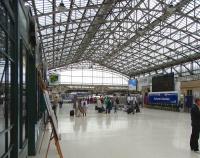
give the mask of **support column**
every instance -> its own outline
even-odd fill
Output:
[[[14,158],[18,158],[19,140],[19,113],[20,105],[19,101],[20,95],[19,97],[20,92],[19,73],[19,62],[20,64],[19,57],[20,52],[19,47],[19,33],[18,20],[18,16],[19,0],[15,0],[14,2],[13,0],[13,10],[16,22],[15,20],[14,25],[14,37],[15,43],[11,52],[11,56],[14,61],[15,62],[11,64],[11,123],[13,126],[12,130],[11,131],[11,144],[14,144],[13,149],[11,153],[11,157]]]
[[[37,92],[36,76],[35,59],[34,57],[29,54],[28,57],[29,62],[28,70],[28,74],[27,91],[27,101],[28,109],[27,107],[28,113],[28,154],[31,155],[35,155],[36,153],[35,135],[35,124],[37,120],[37,115],[36,117],[37,111],[36,107],[37,105],[37,96],[36,92]]]

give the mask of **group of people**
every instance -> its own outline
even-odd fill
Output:
[[[110,114],[111,111],[114,107],[114,113],[115,113],[117,112],[117,108],[119,103],[119,98],[117,97],[112,97],[112,98],[108,96],[107,95],[104,99],[101,95],[100,98],[97,99],[97,105],[95,109],[98,110],[99,113],[105,112],[106,114]]]
[[[132,95],[128,94],[127,99],[127,107],[125,111],[129,114],[130,113],[135,113],[135,111],[138,112],[140,112],[140,106],[142,106],[142,99],[141,95]]]
[[[101,95],[99,99],[97,99],[97,105],[95,109],[100,113],[104,112],[109,114],[112,108],[113,110],[114,108],[114,113],[116,113],[119,106],[119,102],[120,102],[118,97],[117,96],[111,97],[107,96],[103,98]],[[142,97],[142,95],[132,95],[128,94],[126,101],[127,102],[123,102],[124,108],[125,106],[124,111],[126,111],[129,115],[129,113],[140,112],[140,105],[141,107],[143,102]]]
[[[200,98],[196,98],[198,99],[195,99],[195,103],[192,107],[191,112],[191,117],[192,133],[190,139],[190,144],[191,150],[197,152],[199,151],[199,147],[198,143],[200,132]],[[113,107],[116,114],[119,103],[119,98],[117,97],[112,97],[106,96],[104,99],[101,95],[100,98],[97,99],[97,105],[95,109],[98,110],[99,113],[106,112],[106,114],[110,114],[110,113]],[[75,96],[73,107],[75,112],[75,116],[79,117],[79,116],[83,115],[83,117],[86,116],[88,106],[88,102],[87,99],[83,98],[84,99],[79,99],[76,97]],[[143,105],[142,104],[142,99],[141,97],[128,95],[127,98],[127,104],[132,110],[136,109],[136,112],[140,112],[139,106]],[[57,120],[58,107],[62,108],[63,101],[62,101],[61,97],[55,96],[54,97],[52,103],[52,108]],[[128,114],[128,110],[127,108],[127,112]],[[104,107],[105,104],[105,109]]]
[[[88,106],[88,102],[87,99],[83,98],[82,99],[75,97],[73,103],[73,108],[75,112],[75,116],[80,117],[82,113],[83,118],[85,116],[86,116]]]

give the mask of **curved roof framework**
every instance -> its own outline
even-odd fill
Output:
[[[62,68],[60,67],[49,70],[49,73],[53,73],[58,71],[57,70],[61,72],[72,70],[82,70],[80,69],[85,70],[83,69],[87,70],[91,70],[93,69],[95,71],[102,71],[110,73],[114,73],[124,77],[124,78],[128,78],[130,77],[124,74],[119,71],[113,70],[101,65],[97,63],[94,63],[90,61],[85,60],[87,61],[84,61],[80,62],[67,65],[62,67]]]
[[[83,61],[85,62],[80,62],[77,64],[78,63],[68,65],[64,67],[61,70],[60,68],[51,70],[50,69],[49,74],[60,74],[60,83],[63,84],[78,85],[76,84],[83,85],[110,85],[127,86],[129,78],[129,76],[125,76],[124,74],[120,74],[119,72],[113,71],[105,67],[98,65],[100,64],[93,63],[89,61]]]
[[[50,69],[60,68],[70,64],[77,63],[83,61],[90,61],[101,65],[129,76],[133,76],[170,67],[187,62],[193,61],[200,66],[199,62],[200,56],[199,50],[200,50],[200,0],[60,0],[26,0],[26,4],[31,6],[38,25],[38,34],[40,38],[43,50],[43,59],[47,62]],[[60,12],[58,7],[61,1],[65,6],[64,12]]]

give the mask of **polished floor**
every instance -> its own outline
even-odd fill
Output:
[[[134,115],[129,115],[119,110],[117,114],[113,113],[109,115],[103,114],[97,114],[92,106],[89,108],[87,117],[71,118],[69,116],[69,110],[71,106],[66,104],[59,112],[59,130],[61,134],[61,145],[64,158],[134,158],[132,157],[139,158],[200,158],[200,154],[191,152],[189,146],[189,139],[191,130],[189,114],[165,111],[146,109],[142,109],[142,112]],[[43,144],[41,153],[37,155],[37,158],[43,158],[45,154],[47,146],[48,134],[45,137],[45,143]],[[55,146],[52,142],[48,157],[49,158],[55,158],[59,156],[55,150]]]

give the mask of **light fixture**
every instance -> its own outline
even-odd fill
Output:
[[[58,47],[56,47],[56,51],[59,51],[61,49]]]
[[[138,28],[137,32],[139,35],[143,35],[144,32],[142,28]]]
[[[166,11],[171,14],[176,10],[176,7],[173,6],[173,4],[171,4],[167,7]]]
[[[61,34],[62,32],[59,28],[57,31],[58,34]]]
[[[58,7],[57,8],[58,11],[60,12],[64,12],[66,9],[65,4],[64,6],[63,0],[61,0],[61,1]]]
[[[61,20],[61,12],[60,15],[60,22],[59,29],[57,31],[58,35],[61,35],[62,33],[61,28],[60,30]]]

